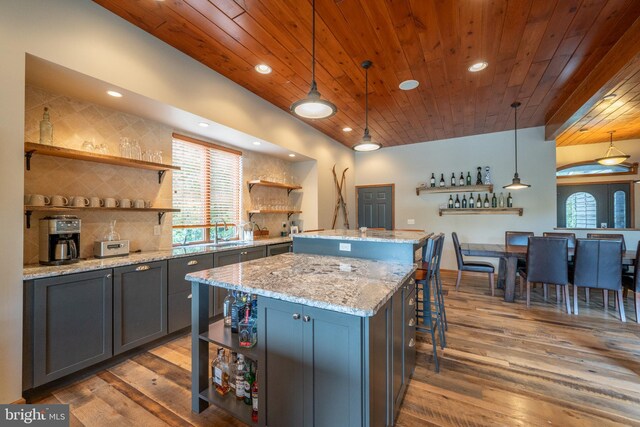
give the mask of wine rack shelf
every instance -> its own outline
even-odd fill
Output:
[[[492,215],[490,214],[498,215],[502,214],[507,216],[508,214],[522,216],[523,214],[523,208],[439,208],[439,216],[448,215]]]
[[[416,194],[419,196],[421,192],[430,193],[453,193],[480,192],[484,192],[493,193],[493,184],[490,185],[483,185],[465,186],[443,187],[435,187],[421,186],[416,188]]]

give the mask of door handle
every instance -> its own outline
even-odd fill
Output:
[[[295,313],[294,313],[292,317],[293,317],[294,320],[299,320],[301,316],[299,315],[301,314]]]
[[[303,321],[305,322],[309,322],[311,319],[311,317],[307,315],[303,316]]]
[[[137,267],[136,267],[135,271],[145,271],[150,269],[150,266],[148,265],[142,265]]]
[[[190,266],[197,265],[198,263],[198,261],[196,260],[192,260],[188,262],[187,265]]]

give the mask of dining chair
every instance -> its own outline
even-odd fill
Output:
[[[530,299],[531,283],[537,283],[552,284],[556,286],[562,286],[564,292],[567,312],[571,314],[568,286],[569,281],[567,261],[568,253],[568,241],[566,238],[546,237],[529,237],[526,265],[526,268],[519,270],[520,280],[526,280],[526,305],[530,308]]]
[[[578,315],[577,288],[583,287],[603,290],[604,306],[606,311],[608,307],[608,295],[609,289],[617,293],[617,304],[621,321],[626,322],[622,289],[622,244],[620,240],[595,239],[577,239],[575,255],[575,271],[573,280],[574,290],[573,297],[574,313]]]
[[[622,252],[626,251],[626,246],[624,236],[623,234],[619,234],[603,233],[605,234],[597,233],[588,233],[587,235],[587,239],[592,239],[613,240],[617,240],[622,242]]]
[[[638,271],[638,258],[634,262],[634,271],[632,275],[622,275],[622,284],[624,291],[631,290],[634,294],[634,306],[636,317],[636,322],[640,324],[640,275]],[[637,247],[636,254],[640,254],[640,240]],[[623,297],[625,296],[623,292]]]
[[[495,294],[494,276],[495,268],[493,264],[487,262],[477,261],[468,262],[464,260],[458,238],[457,233],[453,231],[452,236],[454,246],[458,270],[456,285],[456,289],[458,291],[461,280],[463,271],[474,272],[488,273],[491,290],[491,295],[494,296]]]
[[[534,232],[510,231],[505,231],[505,246],[528,246],[528,237],[534,236]],[[502,257],[499,262],[499,279],[501,283],[504,281],[504,276],[506,273],[506,260]],[[526,268],[526,261],[520,258],[517,260],[516,271]]]
[[[435,369],[435,372],[439,372],[439,366],[435,333],[436,325],[434,325],[434,319],[432,311],[431,296],[431,282],[435,279],[436,251],[436,239],[430,236],[423,247],[423,254],[422,261],[426,268],[421,276],[416,275],[416,316],[418,320],[416,327],[417,331],[430,333],[431,337]]]
[[[575,249],[575,245],[576,237],[575,233],[563,232],[544,232],[542,237],[549,237],[568,238],[568,250]],[[556,301],[560,302],[562,299],[562,295],[560,287],[556,285]],[[572,275],[574,265],[573,258],[570,258],[568,266],[569,270],[569,275]],[[585,291],[585,298],[588,304],[589,298],[589,293],[588,288]],[[545,288],[545,295],[547,294],[547,290]],[[546,295],[545,298],[546,301]]]

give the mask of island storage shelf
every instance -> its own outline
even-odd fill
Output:
[[[209,325],[208,331],[206,333],[200,334],[200,339],[226,348],[234,352],[239,353],[254,361],[258,360],[257,347],[240,347],[238,340],[238,334],[230,332],[232,328],[224,326],[224,318]]]

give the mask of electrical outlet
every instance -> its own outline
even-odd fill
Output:
[[[415,219],[408,219],[407,222],[408,225],[415,225]]]
[[[339,243],[339,250],[342,251],[351,251],[351,244],[349,243]]]
[[[155,225],[154,228],[154,236],[160,236],[161,234],[161,226],[159,225]]]

